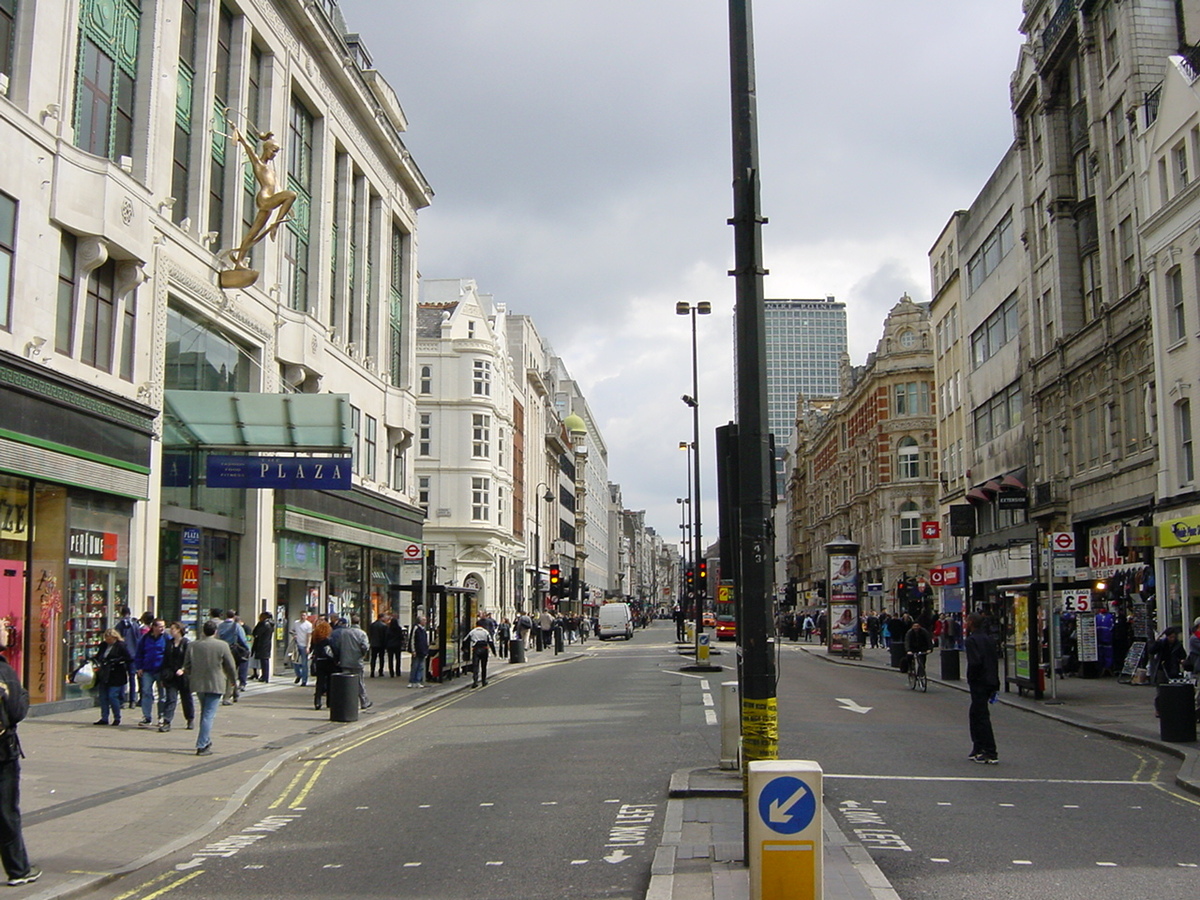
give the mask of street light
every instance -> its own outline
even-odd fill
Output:
[[[531,593],[531,613],[538,612],[533,607],[532,599],[536,597],[540,609],[540,581],[540,509],[541,501],[548,503],[554,499],[547,483],[541,482],[536,486],[535,492],[539,496],[535,500],[535,534],[533,580],[533,589]],[[545,495],[540,493],[545,488]]]
[[[693,434],[692,451],[694,458],[693,472],[695,501],[692,505],[694,549],[693,560],[697,568],[703,555],[701,520],[700,465],[700,447],[698,385],[698,367],[696,321],[696,315],[711,315],[711,303],[703,301],[693,305],[685,301],[679,301],[676,305],[676,315],[691,316],[692,358],[692,392],[690,396],[685,394],[682,398],[686,405],[691,408],[693,415]],[[695,605],[696,632],[695,639],[696,659],[699,663],[700,638],[702,631],[701,589],[697,582]]]
[[[685,597],[686,585],[684,574],[687,568],[691,542],[688,530],[688,514],[690,510],[690,497],[676,498],[676,502],[680,505],[681,522],[680,526],[681,532],[680,543],[679,596],[681,604]],[[690,494],[691,481],[689,469],[688,489]],[[687,444],[681,444],[681,448],[686,448]]]

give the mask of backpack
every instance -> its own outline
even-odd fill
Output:
[[[0,669],[0,762],[8,762],[24,757],[17,735],[16,726],[26,715],[29,705],[29,693],[14,677],[9,678],[7,673]]]

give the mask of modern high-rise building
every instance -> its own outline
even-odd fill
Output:
[[[824,299],[782,299],[765,301],[765,314],[769,427],[780,453],[786,447],[794,426],[797,396],[801,394],[810,399],[839,396],[839,368],[842,355],[847,352],[846,305],[829,296]]]

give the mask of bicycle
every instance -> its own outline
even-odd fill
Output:
[[[926,659],[928,651],[908,653],[909,663],[907,675],[909,688],[914,691],[918,689],[923,692],[927,692],[927,686]]]

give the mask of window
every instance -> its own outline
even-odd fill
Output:
[[[475,360],[473,374],[473,394],[479,396],[490,396],[491,368],[490,362],[483,360]]]
[[[113,0],[105,16],[81,15],[80,47],[77,59],[75,119],[73,123],[77,145],[86,152],[116,160],[123,156],[132,156],[133,117],[140,21],[140,0]]]
[[[1109,135],[1112,147],[1112,169],[1114,178],[1124,173],[1129,163],[1128,136],[1128,124],[1122,111],[1123,101],[1110,112],[1108,119],[1108,125]]]
[[[392,448],[392,473],[391,486],[395,491],[403,492],[407,490],[407,452],[397,445]]]
[[[257,360],[253,355],[206,321],[181,310],[172,300],[168,307],[164,387],[168,389],[236,392],[250,391],[258,386]]]
[[[352,470],[357,474],[360,470],[360,463],[362,455],[361,447],[362,439],[362,414],[360,409],[351,404],[351,428],[353,433],[352,456]]]
[[[1042,126],[1040,114],[1035,111],[1030,117],[1029,124],[1030,143],[1032,150],[1033,164],[1035,168],[1040,167],[1044,159],[1044,150]]]
[[[16,200],[0,192],[0,327],[9,328],[12,302],[14,257],[15,257],[16,239],[17,204]]]
[[[910,437],[905,437],[900,442],[898,447],[899,477],[903,479],[920,478],[920,457],[919,448],[916,440]]]
[[[473,430],[472,453],[473,457],[486,458],[490,456],[490,416],[486,414],[473,414]]]
[[[136,289],[126,294],[120,310],[120,327],[121,331],[120,340],[120,360],[118,374],[121,379],[130,382],[134,380],[135,359]]]
[[[1004,215],[1000,223],[990,232],[979,249],[973,254],[968,263],[968,294],[973,293],[994,270],[1013,247],[1013,227],[1011,210]]]
[[[1082,297],[1082,309],[1084,322],[1091,322],[1098,316],[1102,305],[1102,280],[1099,253],[1093,252],[1088,254],[1081,259]]]
[[[178,224],[190,215],[189,196],[189,183],[193,98],[195,93],[196,57],[198,16],[196,0],[182,0],[179,24],[179,53],[176,79],[175,121],[172,166],[172,195],[175,199],[171,212],[173,221]]]
[[[225,136],[214,131],[211,135],[210,172],[208,206],[208,230],[217,234],[213,247],[222,246],[221,236],[225,228],[226,154],[227,145]],[[232,82],[232,51],[234,18],[232,12],[222,3],[219,8],[217,30],[214,92],[215,116],[217,110],[225,110],[231,98],[230,89]]]
[[[1013,293],[971,334],[971,354],[973,367],[980,366],[998,352],[1005,344],[1017,338],[1019,330],[1019,312],[1017,304],[1017,294]]]
[[[472,521],[485,521],[489,520],[490,488],[490,481],[489,477],[473,476],[472,481]]]
[[[1168,334],[1170,343],[1182,340],[1186,333],[1186,322],[1184,304],[1182,270],[1180,266],[1175,266],[1166,273],[1166,292],[1169,311],[1169,323]]]
[[[998,437],[1007,431],[1019,425],[1023,420],[1023,397],[1018,383],[1014,383],[977,407],[974,412],[973,417],[976,444],[981,445]]]
[[[1179,192],[1185,189],[1190,182],[1187,152],[1185,144],[1181,142],[1171,150],[1172,166],[1175,179],[1175,191]]]
[[[422,412],[419,416],[418,449],[418,456],[431,456],[431,434],[432,430],[431,419],[431,414]]]
[[[15,23],[17,0],[0,0],[0,73],[10,76],[12,75],[13,54],[15,43]]]
[[[309,216],[312,200],[312,167],[314,132],[314,118],[299,99],[292,96],[288,138],[288,166],[287,185],[297,196],[287,223],[284,238],[284,278],[289,303],[292,309],[304,312],[309,310],[308,285],[309,257]]]
[[[85,302],[81,359],[84,363],[107,372],[112,369],[115,336],[114,332],[115,294],[115,261],[110,259],[91,273]]]
[[[404,296],[404,265],[407,242],[407,235],[397,223],[393,223],[391,241],[391,275],[389,297],[390,305],[388,318],[389,324],[389,373],[392,386],[401,386],[403,382],[404,364],[403,348]]]
[[[427,513],[430,503],[430,498],[431,476],[418,476],[418,503]]]
[[[75,331],[74,326],[76,316],[76,269],[75,264],[77,245],[76,236],[68,232],[63,232],[60,247],[60,256],[56,319],[55,352],[65,356],[73,356]]]
[[[916,415],[928,415],[930,407],[930,388],[928,382],[912,382],[894,385],[895,405],[895,416]]]
[[[900,509],[900,545],[906,547],[920,546],[921,540],[920,513],[916,503],[909,501],[902,505]]]
[[[250,52],[250,59],[247,76],[246,95],[247,116],[249,121],[256,122],[260,120],[262,109],[262,92],[264,60],[262,51],[252,45]],[[248,233],[257,215],[256,197],[258,188],[252,167],[247,159],[242,171],[242,234]],[[252,268],[260,264],[261,256],[260,244],[250,248],[247,261]],[[243,136],[257,148],[258,142],[252,131]]]
[[[1133,290],[1135,283],[1135,243],[1132,217],[1128,216],[1119,223],[1118,231],[1120,266],[1120,284],[1123,295]]]
[[[1192,427],[1189,400],[1184,400],[1177,404],[1177,425],[1179,438],[1180,456],[1179,465],[1180,485],[1186,485],[1192,483],[1194,479],[1194,465]]]
[[[422,366],[420,377],[420,394],[432,394],[432,366]]]
[[[364,477],[374,480],[376,476],[377,430],[377,419],[367,414],[365,423],[364,446]]]

